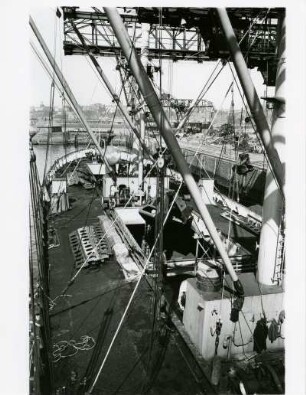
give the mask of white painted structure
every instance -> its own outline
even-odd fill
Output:
[[[117,192],[119,191],[119,186],[124,185],[130,189],[130,193],[136,196],[141,196],[143,193],[152,199],[156,197],[156,194],[158,181],[157,177],[146,177],[143,183],[143,187],[142,189],[139,180],[138,175],[129,177],[125,176],[123,177],[117,176],[116,185],[114,181],[111,177],[107,176],[103,178],[103,198],[107,199],[113,196]],[[169,181],[170,179],[167,175],[164,179],[164,183],[165,189],[169,189]]]
[[[280,270],[281,250],[282,236],[280,233],[280,228],[284,207],[283,199],[279,187],[276,183],[273,174],[268,167],[266,178],[265,191],[263,209],[263,220],[261,232],[259,253],[258,262],[258,271],[257,276],[258,280],[261,284],[272,285],[277,283],[276,277],[280,278],[281,274],[276,272]],[[275,94],[276,102],[274,103],[272,127],[271,133],[272,135],[272,144],[277,151],[283,165],[285,164],[285,150],[286,128],[285,105],[284,99],[285,95],[285,19],[282,26],[281,40],[279,47],[279,52],[280,56],[277,70]]]
[[[231,356],[246,353],[253,352],[254,346],[254,340],[253,335],[257,321],[263,318],[263,311],[266,315],[268,328],[271,325],[273,318],[278,324],[280,316],[284,316],[283,307],[284,294],[281,288],[275,289],[273,293],[269,290],[260,290],[253,273],[242,273],[239,277],[244,287],[245,293],[245,297],[242,312],[239,313],[239,322],[234,323],[230,320],[231,308],[231,301],[228,293],[225,291],[222,297],[222,292],[204,292],[198,289],[196,285],[196,279],[188,279],[186,290],[186,302],[184,310],[183,321],[186,330],[192,341],[196,346],[203,357],[208,360],[213,358],[215,354],[216,324],[220,319],[222,324],[217,355],[221,357]],[[266,342],[267,349],[284,349],[284,326],[279,324],[280,336],[272,342],[267,337]]]

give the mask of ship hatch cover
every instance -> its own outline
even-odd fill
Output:
[[[139,208],[136,208],[132,207],[130,208],[116,208],[115,210],[118,215],[124,223],[126,225],[145,225],[146,223],[139,213]]]

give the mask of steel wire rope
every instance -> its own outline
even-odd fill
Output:
[[[217,186],[214,186],[214,188],[217,193],[220,197],[223,202],[224,205],[227,206],[228,206],[228,205],[225,199],[221,193]],[[198,162],[201,164],[201,170],[205,171],[204,172],[210,180],[212,180],[211,176],[209,174],[205,168],[204,169],[203,165],[197,157]],[[208,198],[207,192],[206,190],[205,192]]]
[[[155,278],[152,302],[153,317],[152,321],[150,343],[148,355],[148,367],[149,367],[152,355],[153,344],[154,344],[153,336],[156,325],[156,319],[160,302],[161,295],[160,294],[161,290],[159,290],[159,277],[160,273],[158,273],[157,262],[161,257],[162,252],[158,250],[157,252],[155,249],[155,268],[157,273],[157,277]],[[159,68],[160,72],[159,79],[159,83],[160,101],[162,97],[162,66],[160,50],[161,46],[161,29],[159,29],[158,41],[159,45]],[[156,225],[159,225],[158,222],[161,221],[161,228],[154,230],[159,232],[158,234],[162,241],[163,240],[163,226],[162,222],[164,213],[161,212],[163,206],[160,202],[159,207],[159,213],[156,213],[156,221],[157,219]],[[159,24],[162,25],[162,8],[159,8]],[[162,146],[162,137],[160,134],[159,145],[159,150]],[[158,189],[160,195],[160,183],[160,179],[158,181]],[[164,196],[159,196],[160,200],[164,199]],[[159,260],[158,264],[160,265],[163,263]],[[163,123],[163,112],[161,122]],[[154,83],[153,75],[152,77],[152,82]],[[159,179],[161,175],[160,173]],[[163,183],[163,177],[162,180]]]
[[[87,57],[85,57],[86,60],[90,67],[93,71],[97,78],[100,83],[102,82],[102,85],[106,91],[109,96],[113,99],[113,97],[111,93],[109,92],[101,78],[96,70],[92,65],[90,61],[89,61]],[[118,108],[118,104],[116,101],[116,106],[112,122],[110,132],[109,130],[109,135],[110,135],[112,130],[116,114]],[[74,42],[76,46],[82,49],[84,47],[78,43],[73,37],[70,37],[73,42]],[[122,91],[122,87],[119,95],[119,99]],[[105,156],[106,151],[105,149],[104,156]],[[126,122],[125,119],[124,122]],[[96,85],[97,87],[97,84]],[[129,128],[129,125],[128,126]]]
[[[32,193],[31,192],[30,203],[31,201],[33,221],[30,216],[30,220],[30,226],[32,222],[32,228],[34,232],[35,242],[35,246],[38,257],[39,259],[40,257],[41,249],[41,245],[42,244],[38,243],[38,239],[40,239],[40,237],[37,224],[38,220],[37,211],[37,203]],[[30,188],[33,192],[34,190],[34,186],[33,175],[31,169],[30,170]],[[42,269],[40,263],[40,258],[38,261],[38,267],[39,277],[41,278],[43,277],[42,273]],[[30,234],[32,238],[32,236],[31,227],[30,229]],[[29,214],[30,215],[30,211]]]
[[[214,115],[214,116],[207,130],[207,132],[209,131],[213,124],[219,112],[222,107],[225,100],[231,88],[232,84],[233,83],[231,83],[224,97],[219,109],[217,111]],[[200,150],[203,144],[203,138],[201,142],[198,146],[195,152],[191,162],[189,165],[189,168],[193,163],[194,159],[198,156]]]
[[[79,166],[79,165],[83,158],[80,158],[71,175],[70,176],[70,181],[76,171],[78,166]],[[91,136],[87,136],[87,138],[89,141],[86,146],[85,150],[89,148],[92,143],[90,137]],[[70,162],[66,168],[65,168],[63,173],[60,175],[63,176],[65,174],[69,167],[72,162]],[[51,170],[50,168],[49,172]],[[81,213],[83,211],[82,209]],[[76,152],[78,152],[77,150]]]
[[[165,334],[166,340],[167,341],[163,340],[164,343],[161,348],[153,366],[153,370],[150,375],[150,380],[146,385],[146,386],[142,385],[142,394],[145,395],[150,391],[155,382],[160,371],[165,358],[166,353],[169,343],[171,335],[168,328],[166,328],[166,336]]]
[[[47,167],[47,163],[49,158],[49,148],[53,123],[54,100],[55,76],[55,71],[53,68],[53,72],[52,79],[50,93],[50,100],[49,119],[47,141],[47,145],[45,163],[43,175],[43,185],[45,184],[45,180]],[[55,16],[54,27],[54,46],[53,50],[54,54],[53,53],[54,62],[55,62],[57,38],[57,21]]]
[[[91,255],[96,249],[103,240],[106,235],[107,234],[104,234],[100,241],[96,245],[93,250],[89,255],[87,258],[80,267],[78,271],[76,273],[69,281],[67,285],[60,295],[55,298],[52,301],[53,306],[55,301],[58,297],[64,296],[62,295],[65,294],[70,285],[72,285],[73,282],[84,266],[87,262]],[[126,204],[125,207],[128,205],[134,195],[132,194],[130,198]],[[152,165],[151,172],[153,169],[156,166],[157,160],[154,165],[153,167]],[[143,181],[144,182],[146,177],[148,177],[149,172],[145,177]],[[164,153],[166,149],[162,152]],[[114,223],[116,220],[112,223],[114,224]],[[132,55],[132,50],[131,53]]]
[[[254,338],[253,335],[253,333],[247,321],[244,313],[243,310],[240,310],[241,313],[251,334],[253,338],[254,343],[256,343],[257,345],[257,343]],[[224,280],[229,290],[231,290],[231,287],[228,281],[224,275]],[[232,292],[234,291],[231,291],[229,295],[230,296],[231,306],[232,304]],[[235,291],[234,292],[235,294]]]
[[[274,174],[270,161],[264,148],[264,146],[257,131],[257,129],[254,124],[252,120],[252,116],[249,114],[247,105],[244,103],[241,91],[235,75],[234,76],[234,72],[229,64],[232,73],[237,87],[242,100],[245,107],[246,111],[249,116],[250,117],[252,126],[255,133],[258,141],[262,149],[262,151],[264,158],[266,161],[268,167],[272,174],[275,181],[276,182],[275,174]]]
[[[39,56],[37,51],[33,43],[30,43],[33,51],[37,55],[38,59],[53,82],[59,91],[60,94],[72,110],[72,108],[70,102],[65,97],[65,92],[61,90],[56,82],[55,77],[54,70],[53,73],[53,77],[52,75],[52,71],[49,70],[47,66],[42,60]],[[45,167],[43,179],[44,181],[46,178],[47,158],[45,161]],[[64,175],[70,165],[71,164],[69,164],[61,175],[62,176]],[[48,156],[49,144],[47,144],[47,148],[46,159]],[[73,171],[71,175],[71,177],[72,177],[78,166],[78,164]],[[88,142],[87,149],[91,145],[91,141]],[[48,170],[48,174],[51,171],[52,167]],[[83,158],[81,158],[78,163],[79,164],[82,159]],[[90,138],[88,135],[88,140],[90,140]],[[48,134],[48,140],[49,138],[49,132]],[[46,180],[45,183],[47,182]]]
[[[226,271],[222,270],[222,289],[220,302],[219,307],[219,322],[222,318],[222,310],[224,294],[224,290],[225,272]],[[234,102],[234,98],[233,81],[231,85],[232,99],[231,103],[232,111],[233,122],[234,134],[234,144],[236,140],[235,137],[235,123]],[[227,253],[229,252],[230,244],[231,223],[232,211],[232,206],[230,209],[229,228],[228,227],[227,245]],[[235,148],[235,158],[237,162],[237,152]],[[230,124],[229,120],[230,114],[229,112],[228,120],[228,124]],[[220,157],[219,162],[220,160],[222,155],[222,151],[221,149]],[[233,188],[232,197],[234,197],[234,190]],[[236,177],[236,166],[234,171]],[[229,194],[230,196],[230,192],[229,190]]]
[[[106,36],[108,35],[108,34],[103,23],[104,21],[100,18],[99,13],[100,12],[101,14],[101,11],[96,7],[92,7],[96,13]],[[132,40],[133,44],[136,39],[137,39],[136,34],[136,20],[134,23],[134,31]],[[103,37],[108,43],[110,46],[114,48],[115,46],[115,44],[110,42],[112,41],[107,37]],[[120,62],[120,60],[117,54],[115,52],[116,59],[118,65]],[[122,87],[124,87],[124,84],[128,79],[130,77],[126,76],[125,79],[126,81],[123,83],[122,81]],[[101,33],[97,28],[98,33],[101,35],[102,35]],[[97,49],[98,48],[98,44],[96,44]]]
[[[104,83],[101,79],[95,68],[91,65],[90,61],[85,57],[92,70],[93,70],[100,83],[103,82],[103,84],[102,84],[104,88],[107,92],[109,96],[113,99],[113,95],[109,92]],[[118,94],[119,101],[121,95],[124,90],[124,85],[129,79],[128,73],[127,75],[126,73],[125,79],[122,83],[119,95]],[[116,100],[116,105],[114,115],[112,121],[111,128],[109,132],[109,136],[110,135],[112,130],[115,119],[116,114],[118,110],[119,103]],[[84,47],[78,43],[73,37],[70,37],[73,42],[74,42],[76,46],[82,49]],[[136,27],[134,30],[134,34],[132,40],[132,49],[134,46],[134,42],[136,39]],[[130,129],[132,129],[125,119],[124,120],[125,126],[126,126]],[[154,134],[153,138],[154,137],[157,143],[158,143],[156,136]],[[133,89],[137,97],[137,92],[136,94],[134,87]],[[131,52],[130,57],[132,54],[132,50],[131,48]],[[132,86],[133,88],[133,84],[129,84]],[[140,107],[142,106],[140,103]],[[120,111],[122,113],[121,108]],[[98,47],[97,43],[96,46]],[[96,8],[95,6],[94,9]],[[135,24],[136,26],[136,21]]]
[[[151,372],[150,373],[150,378],[149,382],[145,383],[143,383],[141,393],[144,395],[148,393],[154,384],[160,371],[165,358],[166,352],[169,345],[169,342],[172,334],[169,328],[165,322],[164,321],[163,326],[163,327],[159,329],[165,329],[165,335],[164,333],[165,338],[162,343],[158,354],[154,364],[153,363],[153,368]],[[157,336],[156,337],[154,340],[156,340]]]
[[[67,99],[65,92],[61,90],[60,85],[59,87],[59,82],[56,82],[55,75],[53,78],[52,73],[52,72],[48,67],[47,65],[40,56],[37,50],[32,42],[30,42],[31,47],[33,51],[37,57],[40,63],[43,67],[51,79],[51,81],[52,81],[54,77],[54,82],[57,89],[63,99],[68,105],[71,110],[74,111],[74,110],[70,102],[68,97]],[[49,173],[52,168],[52,167],[48,170]],[[90,141],[88,147],[92,144],[91,143]],[[88,135],[88,139],[90,138]]]
[[[54,317],[61,314],[73,309],[75,309],[84,304],[89,303],[95,299],[97,299],[105,295],[118,289],[123,288],[129,284],[129,282],[125,282],[125,280],[121,280],[123,281],[119,282],[119,285],[114,286],[114,288],[106,289],[104,293],[103,291],[102,293],[92,297],[93,298],[86,299],[74,305],[71,305],[68,307],[50,314],[51,317]],[[80,328],[82,326],[81,324]],[[96,328],[95,326],[94,329]]]
[[[233,122],[234,134],[235,154],[235,160],[237,164],[237,162],[238,151],[236,146],[235,129],[235,122],[234,101],[234,90],[233,90],[232,91],[232,102],[231,106],[233,106],[232,110]],[[230,198],[228,199],[234,200],[235,186],[235,185],[237,181],[237,165],[234,168],[233,181],[232,181],[234,185],[233,185],[232,190],[231,192],[231,188],[230,188],[228,197]],[[229,221],[228,228],[227,245],[229,251],[230,244],[230,240],[231,228],[232,220],[233,206],[231,206],[230,209]],[[238,190],[238,200],[239,198],[239,194],[240,192],[238,188]],[[232,195],[232,196],[229,195],[232,191]],[[232,82],[232,89],[233,89],[233,84]]]
[[[221,151],[220,153],[214,175],[215,175],[217,171],[219,168],[223,152],[223,150],[225,154],[226,146],[226,135],[223,140]],[[234,80],[230,86],[230,89],[232,93],[232,98],[231,107],[233,104],[234,97],[233,92],[233,86]],[[235,142],[235,117],[233,112],[233,124],[234,140]],[[229,112],[227,121],[227,125],[230,125],[230,110]],[[235,150],[235,161],[236,159],[236,148]]]
[[[159,238],[162,232],[160,231],[148,256],[145,263],[142,271],[139,275],[139,278],[130,297],[125,309],[118,326],[115,332],[111,342],[108,348],[97,375],[89,390],[89,394],[92,393],[93,388],[94,388],[99,377],[108,357],[113,345],[122,326],[124,320],[126,316],[134,297],[142,279],[146,271],[148,264],[155,249]],[[171,205],[164,219],[163,226],[164,226],[169,216],[176,199],[178,195],[180,189],[183,183],[181,183],[174,197]]]
[[[217,187],[215,187],[215,189],[221,198],[221,199],[225,205],[225,206],[229,206],[228,205],[226,201]],[[207,171],[203,166],[203,165],[199,159],[197,158],[199,163],[201,166],[201,170],[203,170],[205,172],[209,179],[211,179],[211,178]],[[198,155],[199,151],[203,144],[203,140],[195,153],[196,157]],[[209,130],[212,125],[213,121],[214,121],[215,117],[214,117],[208,129],[209,132]],[[221,110],[219,108],[216,114]],[[207,193],[205,189],[204,189],[205,192],[207,196]],[[221,156],[222,152],[222,150],[220,154]],[[222,103],[221,106],[222,108]],[[191,167],[191,164],[190,165]]]
[[[221,193],[217,187],[215,187],[215,189],[221,198],[223,202],[227,207],[228,205],[226,201],[223,197]],[[206,174],[209,178],[210,179],[211,179],[210,175],[208,173],[205,168],[204,169],[201,162],[198,158],[198,161],[201,166],[201,168]],[[220,153],[218,164],[220,160],[222,155],[223,149],[223,145]],[[200,147],[202,146],[202,142],[200,146]]]
[[[220,107],[215,114],[211,122],[207,131],[208,132],[212,126],[213,123],[217,115],[222,107],[226,97],[232,84],[231,84],[222,102]],[[189,167],[192,165],[194,158],[198,155],[199,151],[203,144],[204,140],[202,138],[202,141],[200,145],[197,149],[195,153],[194,152],[194,157],[191,164],[190,163]],[[201,169],[204,170],[204,171],[210,179],[212,179],[211,178],[207,172],[205,168],[202,167],[202,163],[200,162],[198,158],[197,158],[199,163],[201,164]],[[208,88],[205,93],[207,93],[208,90],[211,86],[212,84],[212,82]],[[223,198],[221,194],[220,195],[222,199],[226,204],[226,202]],[[176,132],[177,134],[177,129]],[[206,194],[206,191],[205,192]]]
[[[48,66],[39,53],[37,49],[32,41],[30,41],[30,45],[32,49],[38,60],[42,66],[45,70],[52,82],[53,79],[52,72],[52,70],[50,70]],[[60,90],[59,84],[55,79],[55,84],[61,96],[65,95],[65,92]],[[68,104],[70,105],[69,101]]]
[[[276,183],[277,183],[274,172],[271,165],[270,161],[265,150],[265,148],[258,132],[252,120],[252,116],[249,113],[248,108],[246,104],[243,100],[239,85],[230,64],[229,64],[232,73],[237,87],[242,100],[245,107],[246,111],[249,116],[250,117],[252,126],[257,138],[260,145],[262,149],[263,155],[266,160],[267,165],[269,168],[270,172],[271,172]]]
[[[31,312],[32,314],[32,320],[33,324],[32,326],[33,336],[30,355],[30,370],[33,362],[34,366],[37,364],[37,350],[33,348],[37,349],[38,345],[36,331],[35,302],[34,278],[33,267],[33,259],[34,261],[33,255],[34,255],[32,246],[33,238],[32,232],[30,228],[29,263],[30,290],[31,292],[31,308],[29,318],[31,318]],[[33,222],[34,218],[31,218],[31,214],[29,209],[29,222],[30,226],[34,227],[35,226]],[[34,349],[33,357],[34,361],[32,361],[31,355]],[[36,250],[37,252],[37,241],[35,237]],[[31,344],[31,331],[29,339]],[[33,204],[32,199],[32,193],[31,196],[31,204]],[[31,329],[31,326],[28,328]],[[31,172],[30,175],[31,178]],[[33,213],[33,208],[32,211]],[[39,270],[39,265],[38,268]]]
[[[149,350],[149,346],[147,346],[142,352],[141,354],[132,367],[128,372],[124,378],[119,385],[112,394],[113,395],[117,394],[119,390],[120,390],[127,380],[131,375],[132,373],[139,363],[144,356]],[[157,336],[157,334],[154,334],[155,339]],[[142,387],[143,389],[143,384]]]
[[[30,222],[30,225],[32,221],[32,228],[34,232],[35,242],[35,246],[37,255],[38,263],[38,272],[39,280],[42,282],[44,287],[45,285],[44,281],[45,279],[44,271],[42,267],[43,256],[42,245],[38,240],[41,240],[42,236],[41,230],[39,227],[39,222],[41,219],[38,213],[40,209],[39,204],[39,196],[36,195],[34,191],[37,189],[38,193],[38,184],[35,189],[35,178],[33,181],[33,173],[30,167],[30,188],[34,193],[31,193],[31,198],[32,214],[33,218]],[[32,238],[32,232],[30,232],[31,236]],[[37,179],[36,182],[37,185]],[[29,214],[30,216],[30,211]]]
[[[197,106],[196,103],[198,103],[203,97],[207,92],[207,90],[204,94],[203,92],[210,79],[213,75],[215,71],[221,62],[220,60],[219,60],[216,65],[209,78],[197,98],[194,106],[192,109],[196,107]],[[250,26],[246,33],[245,33],[241,39],[240,38],[239,45],[240,45],[252,28],[258,18],[259,17],[256,17],[253,22]],[[208,90],[212,84],[219,75],[225,66],[227,62],[223,64],[222,63],[222,68],[214,78],[210,85],[207,89]],[[189,116],[191,115],[191,111],[188,115]],[[269,11],[269,9],[266,15],[266,17]],[[259,12],[258,16],[260,14]]]
[[[129,58],[131,57],[133,49],[137,50],[136,49],[136,47],[134,45],[137,38],[135,35],[136,35],[136,20],[134,26],[134,32],[132,40],[132,46],[130,56]],[[132,88],[136,97],[139,95],[139,92],[137,93],[132,83],[130,83],[130,85]],[[154,133],[153,136],[154,140],[155,139],[158,146],[159,146],[159,143],[157,138]],[[99,12],[101,12],[97,7],[93,7],[96,13]],[[127,73],[126,75],[126,81],[130,80],[129,79],[129,75]],[[111,47],[114,47],[114,44],[111,44],[110,39],[108,42]],[[154,82],[152,79],[152,83],[158,90],[158,87]],[[144,100],[143,103],[139,102],[139,107],[142,107],[144,103]],[[97,13],[99,21],[103,22],[98,14]],[[105,32],[107,32],[106,31],[102,22],[102,26]],[[117,62],[119,61],[117,56],[116,54]],[[124,85],[123,83],[121,89],[123,89]],[[127,63],[129,63],[129,59],[127,59]]]
[[[239,344],[238,345],[235,341],[235,335],[237,323],[236,321],[233,329],[233,333],[231,337],[231,343],[229,344],[234,344],[235,347],[242,347],[242,352],[245,358],[246,359],[247,359],[247,355],[246,355],[244,347],[252,343],[253,339],[253,334],[248,342],[244,342],[241,326],[240,319],[238,321],[239,330],[241,339],[241,343]]]
[[[77,272],[69,282],[68,285],[67,289],[65,289],[65,293],[68,288],[69,288],[69,283],[71,286],[71,284],[75,279],[80,272],[83,267],[86,263],[86,260]],[[131,199],[132,198],[130,198],[128,202],[125,206],[127,206],[127,205]],[[96,249],[99,244],[99,243],[95,246]],[[103,238],[99,241],[101,242],[103,239]],[[166,149],[162,152],[164,153]],[[151,170],[152,170],[154,166],[153,166]],[[58,298],[57,296],[54,300],[57,298]],[[134,195],[130,196],[132,197]],[[114,220],[113,223],[115,222]],[[156,166],[156,163],[155,164]]]
[[[50,87],[50,94],[49,101],[50,105],[49,109],[49,113],[48,117],[49,117],[48,123],[47,142],[47,146],[46,151],[44,168],[43,175],[43,185],[45,185],[45,180],[47,169],[48,162],[49,158],[49,149],[52,131],[53,125],[54,97],[54,76]]]
[[[86,380],[86,384],[91,381],[96,369],[102,350],[106,337],[108,329],[112,319],[112,314],[114,310],[118,289],[116,289],[106,310],[105,311],[101,321],[99,330],[97,336],[96,346],[93,352],[89,362],[86,368],[85,375],[84,373],[83,381]]]
[[[249,330],[251,335],[252,335],[254,343],[255,344],[258,346],[258,343],[255,341],[254,334],[251,329],[247,320],[245,316],[245,312],[244,314],[243,310],[241,310],[242,315]]]
[[[94,73],[98,81],[97,82],[97,83],[100,82],[104,88],[109,97],[112,98],[112,97],[111,93],[110,93],[101,79],[97,71],[92,65],[88,58],[85,55],[85,58],[86,62],[87,62]],[[85,48],[74,38],[73,37],[69,37],[71,40],[75,45],[77,47],[81,49]]]
[[[254,337],[254,334],[251,329],[245,316],[245,313],[241,310],[242,315],[250,332],[252,337],[252,341],[258,346],[258,344]],[[248,357],[245,355],[246,359],[248,359],[248,360],[252,358],[255,358],[256,357],[256,353],[254,356]],[[281,336],[278,336],[283,339],[285,339]],[[264,317],[266,318],[265,314]],[[248,343],[251,343],[251,339],[250,342]]]
[[[114,44],[112,44],[110,39],[106,36],[108,36],[105,26],[98,13],[101,11],[96,7],[92,7],[96,13],[103,29],[105,36],[105,38],[102,34],[96,25],[96,28],[97,32],[104,38],[111,47],[114,47]],[[114,52],[116,58],[117,66],[121,68],[120,58],[116,52]],[[124,84],[123,86],[125,97],[126,105],[128,105],[128,100],[127,93],[125,89]],[[119,71],[121,80],[123,85],[123,78],[120,69]],[[99,45],[97,44],[96,44],[97,46]]]
[[[114,391],[113,391],[111,395],[115,395],[119,393],[118,392],[122,387],[131,375],[132,373],[144,357],[145,355],[148,351],[149,347],[147,346],[142,352],[134,364],[125,376],[124,378]]]
[[[73,284],[72,283],[80,272],[81,270],[87,262],[90,256],[89,256],[81,266],[77,272],[69,282],[68,285],[62,293],[62,294],[66,292],[69,287],[69,284]],[[106,235],[105,233],[100,241],[100,242],[95,246],[94,251]],[[129,200],[126,204],[125,207],[129,204],[130,201],[133,196],[134,195],[132,195]],[[154,166],[153,165],[150,171],[154,170],[153,169],[156,165],[157,162],[155,162]],[[113,221],[113,226],[116,221],[117,220]],[[53,300],[53,304],[55,300],[55,299],[59,298],[57,297]],[[148,177],[149,173],[148,173],[145,178]],[[166,150],[166,147],[163,152],[163,154]],[[224,99],[225,101],[225,98]],[[212,121],[213,123],[213,120]],[[195,154],[196,156],[196,153]]]
[[[184,123],[186,123],[190,117],[194,109],[197,108],[200,102],[207,93],[210,88],[213,84],[224,68],[226,64],[223,64],[221,69],[219,71],[216,76],[213,77],[213,73],[214,74],[218,67],[221,63],[220,59],[215,66],[208,79],[205,83],[197,98],[192,106],[188,108],[187,113],[187,114],[184,119]],[[179,125],[175,131],[176,133],[180,131]],[[210,78],[211,80],[213,78],[213,79],[210,83]]]
[[[249,30],[253,27],[252,26],[255,22],[258,17],[256,18],[254,19],[256,20],[254,20],[252,25],[250,27],[248,31],[251,31]],[[248,32],[246,32],[244,36],[242,38],[239,43],[241,43],[243,39],[244,39]]]
[[[65,156],[67,153],[67,142],[68,144],[67,137],[67,129],[66,131],[67,123],[67,117],[65,105],[66,101],[65,94],[62,92],[60,96],[62,96],[62,105],[64,121],[64,146]],[[59,18],[57,20],[57,25],[61,42],[65,41],[64,40],[64,37],[62,33],[62,30],[60,29]],[[61,50],[59,54],[60,60],[60,70],[62,73],[63,75],[63,58]],[[53,9],[53,12],[55,12],[55,15],[57,10]]]
[[[45,272],[41,266],[44,258],[41,243],[37,242],[41,238],[41,234],[39,231],[38,222],[42,218],[37,214],[40,210],[39,201],[39,180],[36,172],[35,171],[35,165],[32,161],[30,164],[30,189],[32,192],[30,195],[30,203],[32,207],[32,217],[29,209],[29,224],[32,223],[32,227],[34,234],[32,237],[32,232],[30,228],[30,259],[29,259],[31,283],[34,287],[33,280],[33,268],[31,263],[33,251],[31,239],[34,235],[35,240],[35,244],[38,263],[38,278],[40,289],[41,287],[41,282],[45,288],[46,284]],[[50,334],[49,330],[50,324],[47,316],[42,309],[42,313],[43,328],[42,337],[46,340],[48,353],[49,352]],[[46,303],[44,288],[41,298],[39,291],[36,289],[37,298],[42,301],[42,308],[43,308]],[[54,383],[54,378],[52,366],[48,363],[48,370],[51,383]],[[32,304],[33,314],[34,312],[35,293],[34,288],[32,288]],[[33,315],[34,335],[36,332],[36,319],[35,314]],[[37,343],[37,336],[35,335],[34,343]],[[47,358],[47,362],[49,362],[49,358]]]
[[[218,73],[214,78],[209,87],[208,87],[206,92],[204,92],[204,90],[209,81],[212,77],[217,68],[221,62],[221,60],[219,60],[216,65],[211,74],[209,78],[200,92],[193,106],[189,109],[188,110],[187,117],[187,121],[190,116],[193,109],[197,107],[198,103],[202,100],[204,95],[205,95],[212,84],[216,79],[219,75],[225,66],[227,62],[223,63],[221,68]],[[241,44],[247,35],[251,30],[257,19],[260,14],[260,11],[258,15],[245,33],[242,37],[239,42],[239,46]],[[268,9],[267,13],[264,19],[266,18],[270,9]],[[190,114],[189,112],[190,109]]]
[[[88,261],[91,256],[104,239],[106,237],[107,237],[108,232],[105,232],[101,239],[99,241],[94,247],[92,252],[91,252],[87,258],[83,263],[75,274],[68,282],[62,293],[52,300],[53,305],[55,305],[54,303],[56,299],[64,295],[72,284],[85,265]],[[142,182],[142,185],[146,180],[146,178],[148,178],[150,174],[157,165],[157,159],[155,162],[148,173],[147,173]],[[135,194],[135,192],[133,192],[128,200],[124,206],[124,208],[125,208],[129,205],[133,198]],[[118,219],[118,217],[114,220],[113,220],[111,225],[109,231],[113,228]]]
[[[242,102],[245,107],[246,111],[250,118],[254,131],[256,132],[255,126],[254,126],[252,118],[248,111],[247,105],[246,104],[243,98],[236,78],[231,67],[230,62],[227,62],[233,75],[233,78],[236,84],[240,95],[242,100]],[[247,34],[247,31],[245,34],[239,42],[239,46]],[[209,87],[210,87],[215,80],[218,75],[219,75],[220,71],[218,74],[214,79]],[[264,150],[263,149],[265,158],[266,156],[266,154]],[[205,169],[203,167],[203,169],[207,174],[209,176]],[[262,147],[262,145],[260,139],[259,140],[259,141]],[[221,72],[224,66],[224,64],[222,68],[222,69],[220,70]],[[266,17],[269,11],[269,9],[266,15]],[[257,138],[259,138],[257,132]],[[200,147],[201,147],[203,143],[202,142]],[[207,93],[207,92],[208,91],[204,92]],[[267,161],[268,163],[270,162],[268,161]],[[220,196],[222,196],[221,193]],[[255,22],[254,20],[254,22],[253,25]],[[249,29],[250,30],[251,26]],[[199,163],[201,164],[200,161]],[[224,200],[223,198],[222,200]]]

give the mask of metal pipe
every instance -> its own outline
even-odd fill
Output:
[[[226,38],[231,56],[238,76],[256,125],[259,134],[261,138],[273,172],[279,187],[284,196],[284,170],[281,161],[272,141],[271,132],[258,96],[247,67],[229,18],[226,9],[222,8],[217,8],[217,12],[219,17],[224,34]]]
[[[228,256],[223,243],[220,238],[206,206],[203,201],[198,187],[193,177],[168,120],[155,91],[146,73],[134,48],[120,16],[118,12],[115,8],[103,7],[123,52],[129,64],[131,72],[136,80],[144,98],[167,145],[187,186],[201,216],[208,230],[233,281],[237,292],[243,293],[242,286]]]
[[[282,258],[281,253],[280,242],[282,242],[282,236],[280,233],[284,204],[282,197],[278,188],[269,169],[268,168],[266,177],[264,201],[263,204],[263,218],[260,239],[260,244],[259,249],[257,278],[260,283],[266,285],[277,285],[278,279],[274,278],[276,273],[280,276],[281,267],[280,262]],[[281,27],[279,44],[278,48],[279,58],[278,67],[276,75],[275,99],[273,111],[272,132],[273,143],[284,163],[285,163],[285,148],[286,128],[285,103],[277,99],[285,97],[285,73],[286,69],[285,58],[285,19],[280,22]]]
[[[75,32],[80,40],[97,71],[117,105],[125,119],[140,142],[141,146],[150,158],[153,159],[148,149],[145,145],[142,140],[139,132],[137,128],[134,124],[131,118],[123,104],[121,103],[120,99],[113,88],[111,84],[94,55],[90,51],[82,35],[77,28],[74,23],[75,22],[70,21],[71,24]]]
[[[99,153],[104,160],[107,167],[112,174],[113,170],[106,159],[102,150],[91,128],[88,123],[82,110],[72,92],[69,87],[69,86],[62,73],[51,53],[48,48],[44,40],[34,22],[34,21],[30,15],[29,23],[48,60],[62,86],[70,101],[74,109],[94,143]]]
[[[140,187],[142,191],[143,189],[143,167],[144,169],[143,162],[143,152],[141,148],[139,149],[138,158],[138,162],[139,160],[138,167],[138,177],[139,189]],[[141,138],[140,143],[142,143],[143,144],[145,136],[145,117],[144,113],[141,113],[140,116],[140,128]]]

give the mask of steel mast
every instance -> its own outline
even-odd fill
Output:
[[[71,103],[75,111],[79,117],[85,128],[92,139],[101,157],[104,157],[105,164],[110,172],[113,173],[113,170],[109,164],[94,133],[88,123],[82,110],[72,92],[70,88],[55,60],[49,50],[44,40],[34,22],[34,21],[30,15],[29,23],[35,35],[51,65],[55,73]]]
[[[283,255],[283,249],[282,220],[284,209],[284,201],[270,169],[268,167],[266,176],[265,191],[263,207],[263,220],[260,238],[260,242],[258,262],[258,271],[257,276],[259,283],[266,285],[278,285],[281,276]],[[278,152],[283,163],[285,163],[285,133],[286,129],[285,106],[285,73],[286,69],[285,40],[285,18],[279,23],[281,27],[278,52],[279,56],[278,67],[276,77],[275,95],[272,99],[274,104],[272,126],[272,141],[275,148]]]
[[[257,128],[257,131],[261,137],[261,139],[268,157],[271,167],[277,181],[279,188],[284,196],[284,170],[278,153],[274,146],[272,139],[271,132],[268,124],[261,104],[254,85],[250,76],[245,60],[241,51],[236,37],[229,18],[226,9],[222,8],[218,8],[217,11],[233,62],[246,98]]]
[[[118,11],[114,8],[105,7],[104,9],[107,16],[123,52],[128,61],[131,70],[138,84],[144,98],[153,116],[162,136],[178,167],[203,220],[215,244],[226,267],[234,283],[235,288],[238,293],[243,293],[243,288],[228,256],[224,245],[220,238],[206,206],[203,201],[198,187],[193,177],[172,129],[155,91],[133,46],[130,38],[126,30]]]

